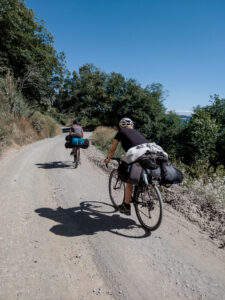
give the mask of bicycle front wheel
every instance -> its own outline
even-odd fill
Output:
[[[162,220],[163,210],[163,202],[162,197],[159,190],[157,186],[153,185],[149,185],[147,189],[143,192],[137,192],[134,204],[137,217],[139,221],[143,228],[149,231],[153,231],[157,229],[160,225]]]
[[[125,186],[124,182],[120,179],[119,178],[117,169],[114,169],[111,173],[109,179],[109,193],[111,201],[114,207],[116,208],[124,202],[125,196]]]

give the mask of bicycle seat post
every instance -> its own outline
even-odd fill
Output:
[[[146,186],[149,184],[147,174],[145,170],[143,170],[142,175],[143,181],[145,182]]]

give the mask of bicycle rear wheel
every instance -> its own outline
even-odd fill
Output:
[[[139,221],[143,228],[149,231],[153,231],[157,229],[160,225],[162,220],[163,210],[163,204],[162,197],[158,188],[154,185],[149,185],[147,189],[143,192],[137,192],[134,204],[137,217]]]
[[[78,150],[76,146],[74,149],[74,167],[77,168],[78,166],[79,159],[78,154]]]
[[[116,208],[124,202],[125,196],[125,186],[124,182],[120,179],[119,178],[117,169],[114,169],[111,173],[109,179],[109,193],[111,201],[114,207]]]

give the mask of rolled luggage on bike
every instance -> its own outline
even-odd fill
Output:
[[[88,139],[84,139],[79,137],[74,137],[70,135],[68,135],[64,138],[66,139],[65,148],[68,148],[79,147],[83,149],[87,149],[89,146],[89,141]]]

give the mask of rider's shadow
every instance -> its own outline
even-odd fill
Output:
[[[71,162],[54,161],[53,162],[41,163],[34,164],[39,168],[48,169],[67,168],[72,168],[73,166]]]
[[[112,210],[112,206],[105,203],[96,202],[95,203],[81,202],[80,207],[76,207],[65,209],[60,207],[55,210],[50,208],[40,208],[34,211],[39,214],[39,216],[51,219],[61,224],[56,225],[51,228],[50,231],[57,235],[67,236],[68,237],[84,235],[92,235],[98,232],[103,231],[108,231],[112,233],[132,238],[141,238],[149,236],[151,234],[142,230],[140,235],[136,232],[131,231],[129,235],[117,231],[123,229],[131,229],[140,227],[135,221],[129,218],[124,218],[117,214],[110,215],[114,211],[106,212],[96,210],[104,205],[108,205]],[[99,203],[101,206],[100,206],[96,203]]]

